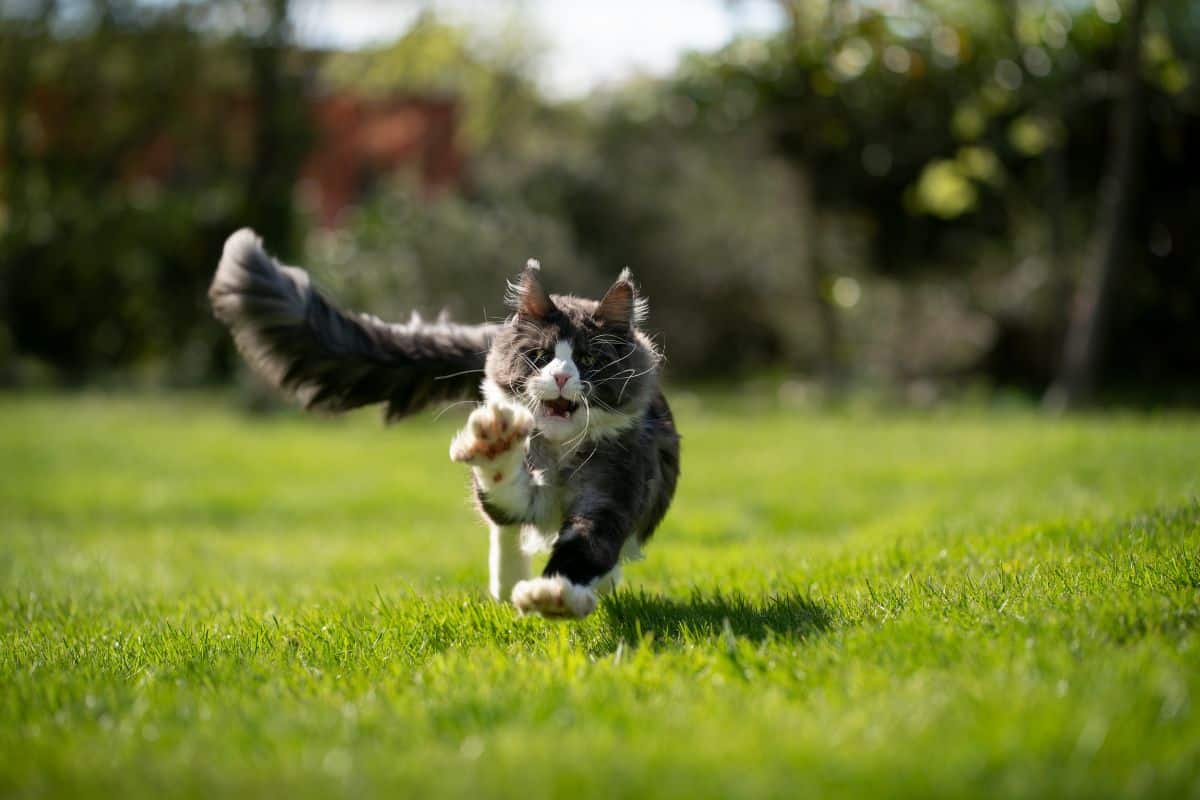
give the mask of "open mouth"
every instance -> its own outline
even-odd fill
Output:
[[[572,413],[577,409],[578,404],[565,398],[560,397],[555,399],[541,401],[541,408],[544,416],[565,419],[569,418]]]

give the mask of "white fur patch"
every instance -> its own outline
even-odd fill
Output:
[[[472,411],[466,426],[453,438],[450,447],[450,459],[472,466],[476,482],[495,505],[513,514],[523,514],[530,501],[530,476],[524,464],[528,435],[534,424],[533,418],[526,409],[510,402],[490,402]]]
[[[555,346],[554,357],[529,379],[528,384],[530,393],[534,398],[551,400],[561,397],[577,402],[582,394],[582,384],[579,370],[573,359],[573,346],[571,340],[558,340]],[[559,387],[555,376],[567,376],[563,387]]]
[[[481,390],[486,404],[509,403],[515,402],[500,386],[490,379],[485,379],[481,384]]]
[[[558,531],[557,527],[544,530],[534,525],[527,525],[522,531],[522,549],[530,555],[549,553],[558,539]]]
[[[528,578],[530,573],[530,558],[521,548],[521,535],[519,526],[499,526],[493,524],[490,528],[489,551],[489,592],[494,599],[503,602],[510,597],[516,584]]]
[[[527,469],[516,459],[504,464],[499,464],[489,467],[473,467],[475,478],[481,488],[487,495],[488,501],[503,510],[512,514],[522,514],[528,507],[531,500],[530,478]]]
[[[614,412],[592,407],[586,412],[587,436],[590,441],[596,441],[614,436],[631,427],[637,418],[631,415],[620,412]]]
[[[524,614],[539,614],[544,617],[557,618],[584,618],[595,609],[597,602],[596,594],[591,588],[572,583],[562,576],[554,576],[549,578],[539,577],[517,583],[512,592],[512,603]]]
[[[555,346],[555,359],[563,364],[568,364],[574,369],[573,356],[573,345],[570,339],[558,341]]]
[[[608,572],[594,580],[589,586],[598,597],[602,597],[607,595],[614,591],[619,584],[622,574],[621,567],[618,565]]]

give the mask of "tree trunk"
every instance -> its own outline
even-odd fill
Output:
[[[820,210],[817,206],[816,193],[810,169],[802,164],[795,168],[796,177],[798,214],[808,249],[802,255],[802,268],[806,275],[812,306],[817,316],[819,336],[817,348],[822,382],[829,397],[836,397],[843,387],[844,374],[841,356],[840,323],[830,295],[831,278],[822,253],[820,230]]]
[[[1143,125],[1143,89],[1140,77],[1141,39],[1144,17],[1149,0],[1132,0],[1119,66],[1119,92],[1112,111],[1109,153],[1105,175],[1101,184],[1098,210],[1088,256],[1073,299],[1060,373],[1045,397],[1045,405],[1056,410],[1075,408],[1091,402],[1094,396],[1113,288],[1128,249],[1130,219],[1141,178],[1140,154]]]
[[[1049,269],[1046,291],[1047,300],[1045,310],[1049,315],[1048,320],[1039,316],[1036,340],[1039,352],[1033,353],[1034,358],[1029,362],[1041,380],[1052,381],[1058,376],[1054,373],[1061,368],[1061,348],[1066,340],[1069,323],[1067,310],[1071,308],[1076,282],[1072,267],[1077,260],[1071,250],[1067,227],[1070,197],[1066,142],[1057,142],[1046,152],[1044,162],[1045,168],[1044,207]]]
[[[26,145],[22,120],[28,104],[31,87],[35,79],[32,68],[32,58],[41,46],[40,41],[47,33],[56,8],[55,0],[43,0],[33,21],[23,27],[19,19],[0,22],[0,112],[4,149],[0,157],[0,207],[8,218],[0,229],[0,386],[15,382],[15,371],[10,357],[15,350],[11,330],[10,285],[16,270],[23,268],[27,260],[24,254],[28,247],[28,173],[31,161]]]
[[[302,100],[294,84],[285,73],[289,25],[289,0],[268,0],[266,4],[270,19],[267,31],[261,37],[248,42],[255,112],[255,130],[252,161],[248,174],[246,223],[263,236],[269,248],[286,258],[292,256],[295,245],[293,194],[302,148],[297,146],[305,134],[297,112]]]

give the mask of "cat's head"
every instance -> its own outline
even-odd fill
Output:
[[[495,337],[487,361],[485,391],[495,399],[521,402],[535,415],[536,427],[548,441],[565,442],[600,437],[625,428],[647,407],[657,386],[658,355],[648,338],[637,328],[647,310],[626,268],[600,301],[547,293],[541,284],[539,263],[531,259],[517,281],[510,284],[509,303],[514,313]]]

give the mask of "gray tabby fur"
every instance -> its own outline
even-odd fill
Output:
[[[260,239],[248,228],[230,235],[208,294],[216,317],[230,328],[240,352],[257,371],[278,388],[298,398],[305,408],[336,412],[384,401],[388,419],[400,418],[433,403],[478,397],[480,376],[497,325],[460,325],[442,321],[427,323],[415,316],[408,324],[389,324],[369,315],[341,311],[312,286],[308,274],[302,269],[281,265],[262,250]]]

